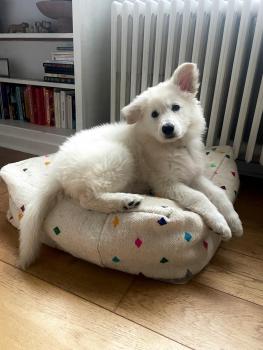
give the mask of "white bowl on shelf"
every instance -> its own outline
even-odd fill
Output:
[[[54,31],[59,32],[72,32],[72,3],[71,1],[63,0],[54,0],[50,1],[47,0],[43,1],[38,1],[36,4],[40,12],[47,17],[56,20],[56,23],[54,23]]]

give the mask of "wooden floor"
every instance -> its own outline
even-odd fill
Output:
[[[101,268],[77,259],[59,251],[45,247],[38,262],[26,272],[20,271],[16,266],[18,239],[17,231],[5,220],[8,196],[4,185],[0,184],[0,350],[24,349],[28,350],[91,349],[207,349],[211,350],[220,349],[248,350],[263,349],[263,182],[243,178],[242,184],[236,207],[244,223],[245,235],[240,239],[235,239],[223,244],[207,268],[187,285],[172,285]],[[15,152],[6,152],[0,149],[0,164],[27,157]]]

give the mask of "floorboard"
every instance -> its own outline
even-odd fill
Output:
[[[53,350],[64,349],[149,349],[185,349],[185,347],[170,340],[137,324],[62,290],[54,286],[4,263],[0,262],[0,327],[1,331],[0,344],[0,349],[46,349]]]
[[[120,315],[139,324],[162,334],[188,346],[197,349],[245,349],[261,349],[263,338],[263,307],[253,303],[246,301],[195,282],[184,285],[169,286],[163,283],[140,278],[138,278],[120,304],[116,311]]]
[[[96,304],[104,307],[110,310],[114,310],[122,297],[129,287],[134,277],[130,275],[116,271],[101,268],[95,265],[76,258],[64,252],[45,246],[43,246],[40,257],[35,264],[28,269],[29,273],[40,278],[45,281],[47,281],[53,285],[57,286]],[[3,213],[0,213],[0,260],[14,266],[16,265],[18,249],[18,232],[7,221]]]
[[[259,305],[263,306],[263,260],[258,259],[242,255],[242,254],[220,248],[219,250],[208,266],[199,275],[194,278],[194,280],[204,285],[209,286],[218,290],[243,299],[249,301],[256,303]]]

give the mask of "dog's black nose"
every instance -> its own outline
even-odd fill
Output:
[[[174,125],[170,123],[167,123],[162,126],[162,130],[163,134],[167,137],[173,137],[175,136],[174,131]]]

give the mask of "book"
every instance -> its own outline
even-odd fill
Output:
[[[35,87],[34,89],[35,97],[36,113],[37,119],[36,123],[40,125],[45,125],[46,123],[45,114],[44,95],[43,88],[41,87]]]
[[[76,115],[75,100],[75,93],[72,97],[72,128],[75,129],[76,129]]]
[[[14,120],[18,120],[20,119],[19,116],[18,104],[17,100],[16,91],[16,86],[12,84],[11,89],[11,102],[13,107],[14,115]]]
[[[14,86],[10,84],[6,85],[8,101],[8,107],[10,119],[14,120],[18,120],[19,119],[17,102],[16,101],[16,93],[15,86]]]
[[[61,120],[60,103],[60,90],[58,89],[54,89],[54,109],[55,123],[55,127],[60,128],[61,126]]]
[[[73,62],[72,63],[74,62],[74,57],[70,56],[62,55],[64,56],[60,55],[62,56],[52,56],[52,59],[58,62],[63,61]]]
[[[56,48],[56,50],[60,50],[64,51],[62,50],[67,50],[67,49],[71,51],[73,51],[73,44],[69,42],[65,42],[67,43],[59,44]]]
[[[46,125],[50,126],[54,126],[55,125],[54,108],[54,94],[53,89],[49,88],[43,88],[44,96],[45,113],[45,117]]]
[[[25,87],[24,93],[25,107],[26,115],[26,119],[32,123],[37,123],[36,115],[35,110],[34,95],[32,86],[29,85]]]
[[[44,76],[45,78],[45,76],[48,77],[65,78],[74,79],[74,75],[72,74],[68,74],[52,73],[45,73]]]
[[[26,120],[30,122],[31,120],[30,121],[30,116],[31,112],[29,102],[29,91],[27,86],[24,90],[24,94],[25,110],[25,116]]]
[[[55,126],[58,128],[68,128],[72,129],[76,127],[75,98],[75,90],[62,90],[57,88],[43,87],[37,87],[29,85],[25,86],[12,84],[0,83],[0,119],[16,119],[26,121],[40,125]]]
[[[25,86],[20,86],[20,91],[21,101],[23,116],[23,120],[28,121],[30,121],[27,119],[25,107],[25,103],[24,94]]]
[[[25,113],[23,99],[23,87],[21,86],[17,86],[15,87],[16,91],[16,98],[18,109],[19,120],[25,120]]]
[[[74,63],[71,61],[66,61],[48,60],[50,61],[45,61],[43,64],[45,74],[46,73],[61,74],[65,74],[74,75]]]
[[[72,51],[73,53],[73,44],[72,46],[68,45],[64,45],[66,46],[57,46],[56,49],[57,51],[55,52],[60,51],[67,51],[71,52]]]
[[[47,60],[49,61],[45,61],[43,64],[44,67],[53,67],[66,68],[70,68],[68,67],[74,68],[74,63],[69,61],[59,61],[59,62],[55,60]]]
[[[67,128],[67,124],[66,107],[66,92],[63,90],[61,90],[60,93],[60,104],[61,120],[61,128]]]
[[[44,81],[52,82],[61,83],[74,84],[75,80],[72,78],[64,78],[54,77],[48,76],[44,76]]]
[[[44,69],[44,73],[47,74],[59,74],[74,75],[74,69],[70,68],[61,68],[55,67],[53,68],[47,67]]]
[[[4,119],[3,114],[3,109],[2,100],[1,91],[0,94],[0,119]]]
[[[4,119],[4,115],[3,104],[2,97],[1,88],[0,91],[0,119]]]
[[[74,58],[74,56],[73,51],[64,51],[60,50],[62,51],[56,51],[51,53],[51,60],[54,61],[71,61],[73,64]]]
[[[8,98],[7,93],[7,84],[1,83],[0,86],[1,100],[2,106],[1,104],[2,112],[2,118],[5,119],[10,119],[9,112]]]
[[[32,99],[31,103],[32,101],[33,115],[33,119],[35,124],[39,124],[38,117],[38,113],[36,101],[37,95],[36,97],[37,90],[38,88],[34,86],[30,87],[32,88]]]
[[[65,50],[65,49],[64,47],[62,51],[62,47],[61,50],[59,50],[51,52],[51,55],[61,56],[65,55],[63,56],[73,56],[73,50]]]
[[[67,122],[67,126],[69,129],[73,129],[73,112],[72,99],[74,95],[74,91],[69,91],[67,92],[66,93],[66,112]]]

